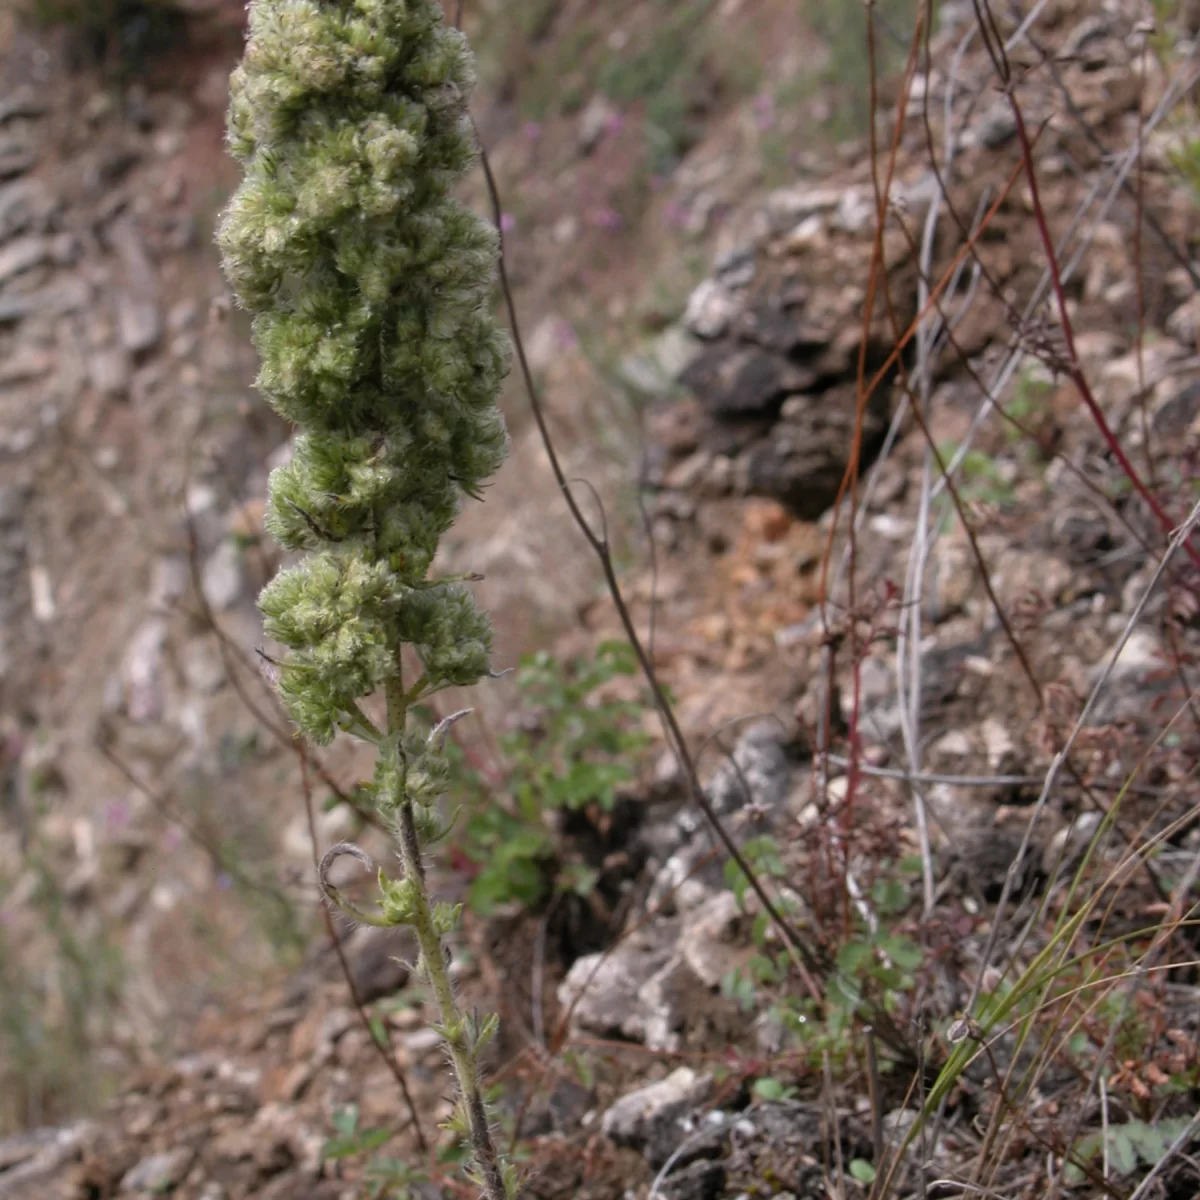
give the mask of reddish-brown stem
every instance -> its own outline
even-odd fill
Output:
[[[1094,421],[1107,448],[1139,495],[1151,510],[1164,535],[1169,537],[1177,525],[1144,482],[1117,439],[1091,389],[1079,361],[1059,263],[1040,196],[1030,140],[1020,105],[1011,87],[1007,86],[1007,95],[1014,118],[1021,154],[1022,167],[1029,186],[1034,219],[1045,253],[1067,352],[1067,372]],[[1200,550],[1190,538],[1183,548],[1196,567],[1200,569]]]

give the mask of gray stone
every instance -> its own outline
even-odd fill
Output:
[[[181,667],[188,686],[198,693],[206,695],[214,693],[222,687],[226,680],[226,670],[219,651],[209,638],[194,638],[186,644],[181,655]]]
[[[980,730],[985,749],[989,770],[994,774],[1017,774],[1023,765],[1019,756],[1017,746],[1012,734],[1003,721],[996,716],[989,716],[981,723]]]
[[[198,323],[200,316],[200,307],[193,298],[183,298],[172,305],[167,315],[167,325],[170,332],[177,333],[191,329]]]
[[[5,1172],[33,1158],[40,1152],[55,1142],[57,1134],[56,1130],[43,1128],[0,1139],[0,1172]]]
[[[835,186],[796,185],[773,192],[767,197],[766,210],[774,228],[780,232],[795,227],[799,222],[816,213],[828,212],[836,208],[842,198],[843,189]]]
[[[567,1075],[558,1075],[550,1089],[547,1083],[541,1083],[529,1094],[526,1120],[522,1124],[523,1135],[529,1137],[543,1136],[553,1131],[571,1134],[577,1132],[593,1106],[595,1099],[594,1090],[578,1083]]]
[[[36,165],[39,155],[37,147],[20,136],[10,136],[0,140],[0,180],[23,174]]]
[[[87,355],[86,365],[88,378],[93,388],[102,394],[116,398],[122,398],[128,394],[131,378],[131,365],[128,354],[124,347],[119,345],[110,345],[93,351]]]
[[[42,183],[32,179],[21,179],[0,187],[0,242],[31,229],[44,233],[54,208],[54,202]]]
[[[349,1007],[339,1006],[329,1010],[322,1018],[316,1034],[317,1055],[323,1056],[337,1044],[344,1035],[356,1025],[356,1016]]]
[[[1100,813],[1086,812],[1077,815],[1071,823],[1056,833],[1047,844],[1042,854],[1042,871],[1048,878],[1058,871],[1061,875],[1073,870],[1097,833],[1102,819]]]
[[[66,267],[75,265],[79,258],[82,248],[80,240],[73,232],[63,232],[52,237],[50,245],[50,260],[55,266]]]
[[[714,457],[708,451],[700,450],[683,459],[666,472],[662,482],[667,488],[682,491],[687,491],[693,488],[709,475]]]
[[[165,704],[165,697],[162,678],[166,639],[168,630],[166,617],[155,614],[148,618],[137,631],[127,649],[122,671],[126,713],[134,724],[145,724],[161,717]]]
[[[726,288],[730,290],[746,289],[753,280],[756,270],[756,252],[753,246],[740,245],[732,248],[716,258],[713,268],[714,278]]]
[[[23,382],[42,377],[50,372],[55,364],[56,357],[53,352],[26,346],[20,348],[6,359],[0,362],[0,383],[4,385]]]
[[[1118,654],[1109,678],[1110,684],[1139,680],[1154,671],[1161,670],[1168,661],[1158,637],[1150,629],[1138,628],[1132,631]],[[1108,666],[1108,656],[1091,669],[1089,683],[1098,683]]]
[[[7,484],[0,486],[0,527],[19,527],[23,520],[30,496],[30,487],[26,484]]]
[[[624,1028],[628,1036],[633,1036],[654,1051],[676,1052],[680,1047],[681,1037],[692,1001],[703,985],[681,955],[676,954],[639,988]]]
[[[724,1192],[726,1181],[726,1168],[722,1162],[701,1160],[675,1171],[659,1186],[658,1195],[665,1200],[717,1200]]]
[[[1066,562],[1046,552],[1013,548],[1000,554],[993,568],[993,582],[1002,604],[1011,608],[1033,596],[1039,596],[1052,604],[1058,601],[1075,581],[1078,574]]]
[[[57,612],[53,583],[46,567],[41,564],[34,564],[29,571],[29,584],[31,600],[31,610],[35,619],[44,624],[53,620]]]
[[[1165,325],[1167,332],[1184,345],[1195,345],[1200,337],[1200,292],[1190,297],[1167,318]]]
[[[1017,123],[1008,100],[1001,99],[993,103],[968,133],[966,140],[988,149],[999,149],[1017,135]]]
[[[662,1080],[631,1092],[621,1098],[604,1114],[601,1124],[603,1133],[615,1143],[644,1151],[652,1164],[662,1164],[686,1134],[678,1122],[708,1097],[712,1081],[709,1075],[699,1075],[691,1068],[681,1067]]]
[[[679,951],[692,972],[710,989],[718,988],[728,973],[744,964],[748,954],[747,945],[737,943],[737,930],[744,916],[733,892],[721,891],[687,914],[679,944]]]
[[[695,336],[707,340],[715,339],[726,333],[734,318],[740,310],[740,304],[731,291],[715,279],[706,279],[696,287],[689,298],[683,320],[685,328]]]
[[[126,1173],[121,1182],[121,1191],[134,1192],[163,1193],[173,1188],[183,1181],[195,1159],[195,1150],[186,1146],[181,1146],[172,1150],[145,1157]]]
[[[701,343],[689,335],[681,326],[674,325],[669,327],[658,337],[647,343],[637,352],[624,356],[618,367],[618,372],[623,383],[633,391],[650,398],[657,399],[669,396],[676,390],[676,382],[701,351]]]
[[[147,595],[147,606],[151,611],[164,614],[170,611],[186,592],[190,579],[190,569],[188,560],[183,555],[167,555],[156,560],[152,569],[150,584]]]
[[[715,810],[723,816],[750,804],[768,814],[781,810],[787,800],[798,764],[792,752],[798,748],[777,721],[761,721],[750,727],[738,740],[732,753],[733,762],[724,761],[706,788],[706,793]]]
[[[692,337],[680,325],[672,325],[665,329],[650,345],[650,357],[659,370],[673,383],[680,377],[682,373],[699,354],[702,348],[700,343]]]
[[[825,1136],[825,1114],[820,1105],[792,1100],[759,1103],[747,1112],[743,1122],[738,1122],[737,1132],[748,1140],[758,1141],[778,1150],[797,1148],[809,1149],[823,1145]]]
[[[118,322],[122,343],[129,352],[139,354],[153,348],[161,336],[162,324],[157,303],[153,300],[141,299],[128,292],[121,295],[118,302]]]
[[[1070,30],[1057,52],[1057,57],[1064,62],[1078,57],[1085,49],[1095,42],[1104,38],[1110,32],[1111,22],[1106,16],[1095,14],[1084,18]],[[1088,59],[1088,65],[1099,65],[1095,61]],[[1104,59],[1100,58],[1099,63],[1103,63]]]
[[[595,93],[580,114],[577,132],[577,140],[580,151],[587,156],[594,150],[619,114],[613,104],[601,93]]]
[[[710,856],[711,846],[706,835],[698,833],[668,856],[654,878],[647,900],[648,908],[669,912],[686,912],[705,903],[722,883],[721,866],[717,863],[704,864],[704,860]],[[672,823],[670,830],[672,846],[678,845],[680,831],[678,825]]]
[[[790,396],[780,409],[781,418],[766,435],[753,440],[741,453],[737,461],[736,483],[743,492],[778,500],[799,518],[813,521],[822,515],[836,498],[847,464],[847,451],[852,442],[855,420],[855,388],[848,384],[817,393]],[[873,459],[886,430],[886,402],[881,395],[865,411],[862,430],[862,453],[865,463]]]
[[[205,562],[202,573],[202,584],[204,595],[211,607],[217,612],[223,612],[233,607],[243,597],[246,582],[240,550],[231,539],[224,539]]]
[[[354,933],[347,945],[347,957],[355,989],[365,1004],[393,994],[405,986],[410,976],[409,960],[415,959],[417,951],[412,931],[407,928],[381,930],[364,927]]]
[[[12,323],[34,314],[50,316],[59,316],[78,311],[85,307],[91,299],[91,289],[85,280],[75,274],[36,290],[22,293],[0,295],[0,324]]]
[[[681,373],[680,379],[692,392],[711,415],[719,419],[776,418],[787,396],[814,385],[818,378],[812,370],[755,346],[726,341],[715,344],[704,351]]]
[[[130,354],[139,355],[153,348],[162,336],[163,325],[158,292],[157,275],[143,243],[132,222],[122,221],[112,227],[108,236],[122,264],[123,285],[118,302],[118,326],[122,342]]]
[[[32,86],[26,85],[17,88],[0,99],[0,124],[16,117],[35,117],[44,114],[48,108],[46,101]]]
[[[937,645],[922,653],[921,725],[927,726],[943,724],[952,705],[980,692],[982,688],[981,679],[973,664],[980,660],[987,662],[994,651],[988,637],[974,640]],[[885,742],[900,734],[901,722],[893,669],[889,664],[872,657],[865,660],[860,670],[862,723],[876,741]],[[851,689],[843,685],[841,699],[843,720],[849,720],[853,701]]]
[[[427,1027],[418,1029],[404,1035],[402,1039],[402,1043],[411,1060],[416,1061],[436,1051],[441,1050],[444,1045],[444,1039],[436,1030]]]
[[[623,358],[618,367],[619,376],[624,385],[632,391],[648,398],[660,398],[670,394],[672,387],[672,378],[655,361],[643,354],[630,354]]]
[[[950,730],[937,740],[931,748],[931,754],[937,761],[955,763],[968,759],[972,751],[972,742],[962,730]]]
[[[582,956],[574,962],[558,988],[559,1004],[569,1013],[571,1028],[604,1036],[619,1036],[642,1042],[646,1036],[646,1014],[637,1001],[639,990],[672,960],[676,929],[667,921],[656,926],[653,939],[647,934],[631,936],[608,953]]]
[[[1089,724],[1093,727],[1122,723],[1143,727],[1153,718],[1156,710],[1178,686],[1177,678],[1170,668],[1171,657],[1156,634],[1146,628],[1134,629],[1122,648],[1104,689],[1099,695],[1090,715]],[[1095,687],[1103,676],[1110,656],[1107,652],[1103,658],[1086,672],[1088,687]]]
[[[1200,379],[1186,383],[1155,410],[1152,422],[1154,432],[1159,438],[1180,439],[1200,434]],[[1200,317],[1198,317],[1198,328],[1200,328]],[[1200,315],[1200,305],[1196,308]]]
[[[46,237],[31,235],[20,238],[0,250],[0,285],[5,284],[14,277],[47,261],[51,253],[51,243]]]
[[[825,218],[819,214],[814,214],[801,221],[783,237],[783,246],[790,253],[797,254],[810,251],[821,246],[828,241]]]
[[[862,189],[851,188],[845,191],[838,202],[832,221],[833,227],[849,234],[859,234],[871,227],[875,217],[875,206]]]
[[[785,292],[758,303],[740,314],[736,322],[735,332],[738,338],[785,357],[795,351],[804,351],[811,355],[814,344],[823,345],[827,340],[826,331],[809,329],[810,322],[802,319],[812,295],[807,286],[796,284]]]
[[[1061,511],[1053,517],[1051,528],[1055,547],[1061,549],[1066,561],[1078,567],[1095,566],[1103,554],[1113,547],[1113,539],[1109,521],[1103,513],[1095,509]]]
[[[43,1143],[28,1158],[22,1153],[19,1161],[0,1174],[0,1192],[6,1200],[42,1200],[52,1194],[52,1182],[66,1164],[79,1158],[83,1143],[96,1129],[92,1122],[82,1122],[72,1126],[46,1132],[43,1139],[33,1135]],[[12,1140],[6,1139],[1,1145],[10,1146]]]

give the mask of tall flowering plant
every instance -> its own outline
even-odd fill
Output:
[[[342,730],[372,744],[378,752],[370,795],[396,840],[403,873],[393,879],[380,872],[380,906],[370,914],[351,907],[328,881],[328,862],[343,852],[368,861],[357,847],[334,847],[321,867],[325,893],[358,920],[414,927],[458,1086],[456,1127],[471,1146],[475,1176],[489,1200],[516,1196],[516,1174],[496,1151],[481,1090],[479,1055],[497,1022],[461,1012],[451,985],[442,941],[458,919],[457,909],[433,902],[426,887],[422,850],[446,833],[436,806],[448,778],[441,728],[424,737],[407,720],[414,705],[445,687],[472,685],[489,673],[490,627],[462,580],[430,577],[431,563],[464,495],[476,495],[507,453],[507,435],[496,400],[510,361],[509,343],[488,312],[499,248],[495,230],[455,200],[451,189],[474,159],[475,143],[465,104],[474,80],[470,51],[435,0],[251,0],[245,57],[232,76],[227,140],[245,175],[218,229],[225,270],[238,301],[253,314],[253,338],[262,363],[257,386],[274,409],[297,427],[293,459],[270,476],[267,526],[282,545],[302,556],[268,585],[260,599],[268,634],[288,649],[278,677],[281,696],[300,731],[320,745]],[[360,702],[379,692],[386,698],[386,724],[373,722]]]

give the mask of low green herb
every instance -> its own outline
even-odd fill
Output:
[[[634,778],[634,765],[649,741],[640,728],[642,706],[631,701],[604,697],[602,689],[617,677],[634,675],[637,666],[632,649],[625,643],[607,642],[594,655],[563,666],[544,652],[523,659],[517,674],[521,714],[517,727],[497,740],[502,757],[500,787],[492,785],[471,767],[462,751],[451,746],[451,794],[464,805],[465,813],[455,846],[475,873],[467,899],[473,910],[486,914],[512,901],[531,908],[552,892],[588,895],[597,880],[596,868],[569,856],[548,817],[592,807],[602,813],[613,810],[621,787]]]
[[[1106,1157],[1111,1170],[1117,1175],[1127,1175],[1134,1171],[1140,1163],[1153,1167],[1163,1159],[1171,1146],[1191,1124],[1187,1117],[1149,1122],[1134,1120],[1085,1135],[1075,1145],[1072,1158],[1065,1166],[1064,1177],[1069,1186],[1079,1186],[1087,1177],[1079,1162],[1092,1163]]]
[[[883,864],[870,894],[877,925],[869,930],[863,921],[837,952],[834,971],[826,981],[823,1016],[811,1000],[796,987],[794,966],[787,949],[770,939],[770,925],[765,913],[756,914],[751,932],[757,950],[741,969],[731,970],[722,981],[722,992],[748,1011],[766,1003],[774,1020],[791,1034],[797,1046],[811,1052],[816,1063],[826,1052],[839,1059],[850,1051],[850,1033],[854,1019],[866,1006],[883,1013],[895,1012],[916,987],[916,974],[925,958],[919,944],[894,927],[910,903],[909,888],[891,864]],[[742,849],[749,863],[763,877],[784,880],[787,871],[774,838],[766,836],[749,840]],[[748,884],[740,868],[733,862],[726,865],[726,882],[742,904],[746,899]],[[784,890],[779,897],[780,906],[792,917],[799,916],[799,903]]]

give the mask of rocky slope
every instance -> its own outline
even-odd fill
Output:
[[[658,561],[625,574],[640,623],[656,608],[655,654],[690,735],[733,748],[705,773],[711,802],[741,841],[771,835],[784,850],[780,871],[819,926],[833,831],[853,831],[844,874],[870,897],[878,862],[925,853],[937,871],[932,905],[915,878],[896,920],[927,952],[920,1019],[940,1028],[963,1007],[1042,779],[1098,680],[1106,679],[1065,777],[1035,826],[1018,893],[1034,904],[1132,769],[1151,760],[1121,820],[1161,830],[1195,806],[1196,728],[1187,714],[1198,641],[1193,576],[1182,570],[1148,595],[1164,542],[1068,379],[1031,194],[1018,177],[1020,138],[964,5],[942,4],[932,55],[898,117],[894,86],[881,104],[880,145],[900,131],[878,248],[872,166],[862,143],[811,157],[783,187],[725,196],[703,245],[711,265],[676,320],[626,350],[613,373],[647,405],[642,487]],[[119,109],[84,82],[48,100],[61,66],[16,42],[0,128],[0,283],[6,761],[5,861],[48,865],[77,938],[119,941],[130,974],[96,1039],[136,1072],[94,1118],[62,1124],[28,1097],[16,1119],[42,1127],[0,1142],[0,1195],[20,1197],[169,1194],[211,1200],[359,1195],[362,1160],[324,1157],[332,1113],[356,1103],[361,1127],[396,1130],[386,1154],[421,1162],[388,1071],[354,1009],[328,944],[306,951],[310,843],[295,749],[271,740],[276,717],[256,672],[254,590],[274,564],[257,524],[265,469],[287,441],[246,390],[252,366],[237,319],[224,316],[202,219],[219,194],[222,67],[182,61],[170,86],[131,93]],[[535,1195],[642,1193],[668,1165],[658,1192],[680,1199],[744,1194],[825,1195],[832,1157],[869,1160],[877,1148],[865,1083],[851,1071],[831,1090],[793,1054],[775,1004],[742,1005],[729,983],[761,947],[667,758],[647,773],[626,837],[628,916],[603,953],[537,953],[540,914],[467,928],[460,986],[505,1011],[497,1069],[532,1162]],[[1111,429],[1181,522],[1200,460],[1200,360],[1195,203],[1171,166],[1192,51],[1182,30],[1169,73],[1123,5],[1059,2],[1014,44],[1049,234],[1060,245],[1079,361]],[[572,612],[579,644],[613,629],[563,520],[532,521],[553,497],[518,418],[517,465],[488,500],[504,517],[477,516],[454,560],[484,566],[509,646],[524,644],[529,613]],[[393,949],[359,932],[345,943],[356,988],[386,1027],[429,1134],[444,1108],[440,1055]],[[551,297],[532,264],[572,238],[521,244],[530,276],[534,356],[560,429],[590,428],[570,389],[606,389]],[[968,1079],[925,1166],[928,1180],[965,1170],[981,1140],[970,1119],[989,1105],[988,1079]],[[44,877],[31,864],[5,883],[3,945],[48,941]],[[862,469],[851,564],[842,514],[830,568],[835,605],[820,613],[822,559],[857,427]],[[540,135],[584,161],[622,130],[591,105]],[[681,163],[671,186],[694,202],[728,147],[719,121]],[[1044,1195],[1044,1147],[1031,1135],[1010,1148],[1000,1194]],[[1184,976],[1162,1010],[1180,1054],[1196,1051],[1192,981]],[[957,519],[911,413],[915,404],[957,481]],[[1183,875],[1197,848],[1185,820],[1163,847],[1165,869]],[[1129,919],[1153,913],[1163,894],[1140,875],[1121,900]],[[320,767],[333,780],[354,778],[354,747],[339,745]],[[770,1065],[800,1090],[791,1098],[748,1090]],[[615,457],[599,477],[612,497],[638,464]],[[322,845],[351,828],[338,807],[316,819]],[[866,311],[873,256],[885,265],[887,298]],[[910,1103],[889,1091],[879,1118],[902,1129]],[[501,142],[500,167],[523,164],[528,142]],[[879,388],[862,407],[858,379],[888,364]],[[295,936],[291,972],[261,969]],[[919,313],[925,320],[896,363],[888,355]],[[1069,1084],[1051,1078],[1049,1103],[1075,1103]],[[563,556],[558,573],[538,567],[547,545]],[[1133,629],[1107,677],[1107,658],[1132,621]]]

